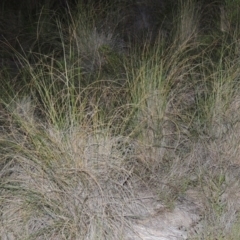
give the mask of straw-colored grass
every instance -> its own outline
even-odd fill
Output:
[[[240,174],[239,143],[240,98],[239,94],[238,17],[235,10],[231,16],[232,5],[226,4],[223,9],[225,21],[221,15],[212,36],[205,36],[200,23],[201,7],[193,1],[179,1],[178,8],[175,12],[177,21],[172,21],[173,31],[168,33],[167,37],[160,34],[166,30],[163,25],[158,34],[154,33],[155,39],[135,46],[123,38],[122,27],[117,24],[124,16],[124,2],[117,11],[111,4],[101,5],[100,10],[92,5],[78,4],[78,11],[68,10],[62,22],[56,13],[50,17],[48,9],[42,8],[35,17],[37,21],[21,28],[23,33],[14,46],[8,39],[1,39],[1,52],[8,63],[0,72],[1,91],[0,100],[0,204],[1,214],[0,239],[126,239],[130,236],[138,240],[134,226],[135,220],[151,211],[143,203],[143,199],[153,197],[164,206],[164,213],[173,212],[178,203],[187,199],[200,207],[199,222],[186,231],[189,239],[239,239],[239,178]],[[232,26],[230,32],[223,30],[223,20]],[[24,35],[24,31],[30,33],[29,38]]]

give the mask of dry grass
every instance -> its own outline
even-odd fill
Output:
[[[0,200],[1,216],[0,235],[3,239],[126,239],[126,232],[134,235],[133,220],[151,211],[144,204],[144,199],[153,197],[163,205],[164,212],[173,212],[180,199],[190,199],[201,208],[200,227],[193,233],[188,232],[190,239],[239,239],[239,179],[240,173],[239,150],[239,111],[240,107],[238,57],[235,52],[238,48],[237,31],[227,37],[233,41],[229,44],[221,39],[221,46],[207,46],[199,28],[199,7],[189,1],[184,5],[180,5],[179,15],[181,19],[175,27],[177,31],[171,35],[172,39],[168,43],[144,44],[126,52],[125,46],[111,25],[108,29],[105,22],[97,25],[95,13],[90,8],[85,10],[82,15],[69,15],[68,27],[56,20],[56,27],[59,37],[52,45],[58,46],[57,51],[49,55],[45,55],[44,39],[37,38],[32,47],[35,51],[22,54],[25,48],[18,51],[11,47],[21,66],[13,82],[20,80],[21,84],[11,85],[12,80],[5,84],[0,97],[0,159],[1,195]],[[39,20],[37,36],[42,32],[49,33]],[[0,73],[0,82],[6,82],[7,75],[5,70]],[[215,52],[219,59],[211,58]]]
[[[136,164],[129,151],[126,155],[118,146],[122,144],[130,145],[127,138],[114,138],[99,130],[99,134],[81,126],[63,130],[58,130],[51,126],[38,123],[32,117],[31,112],[23,111],[24,105],[20,112],[16,111],[6,114],[8,118],[7,127],[1,137],[1,146],[3,150],[1,157],[2,166],[1,175],[2,182],[1,186],[2,192],[1,204],[2,208],[2,222],[1,233],[3,239],[12,238],[22,239],[26,238],[41,239],[96,239],[96,233],[99,239],[109,238],[115,239],[124,234],[124,228],[128,226],[125,217],[140,208],[133,202],[137,195],[134,190],[137,181],[142,180],[133,173],[133,168]],[[23,100],[16,105],[23,104]]]

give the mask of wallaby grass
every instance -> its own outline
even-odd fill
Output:
[[[166,39],[160,33],[155,43],[149,42],[129,48],[128,42],[122,40],[118,34],[117,22],[123,13],[107,4],[100,14],[91,4],[78,6],[79,11],[69,11],[63,21],[43,7],[31,28],[25,25],[32,36],[28,37],[23,34],[18,46],[13,46],[11,42],[3,39],[1,51],[6,59],[13,55],[18,67],[11,70],[11,66],[1,70],[0,76],[2,85],[0,103],[0,125],[1,225],[1,239],[126,239],[126,232],[131,231],[131,218],[145,210],[138,200],[141,192],[146,190],[156,195],[169,209],[173,208],[178,197],[186,195],[190,189],[197,191],[202,208],[203,226],[192,239],[239,239],[239,131],[239,94],[238,31],[237,14],[229,20],[236,30],[228,33],[217,33],[211,42],[203,35],[199,26],[200,11],[193,1],[179,3],[178,19],[182,20],[174,23],[174,30]],[[108,25],[104,20],[108,15],[108,23],[114,16],[113,11],[118,12],[119,16]],[[230,14],[230,8],[226,5],[224,10]]]

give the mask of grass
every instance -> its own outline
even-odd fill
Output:
[[[144,191],[153,193],[168,209],[173,209],[179,197],[187,195],[190,190],[197,191],[202,205],[203,227],[192,239],[239,239],[239,128],[239,43],[238,16],[236,11],[231,12],[234,6],[227,1],[220,19],[211,36],[205,34],[200,24],[201,7],[192,1],[180,2],[174,10],[178,21],[170,20],[174,30],[169,31],[169,21],[164,25],[154,41],[139,43],[133,36],[126,40],[120,22],[124,15],[125,2],[117,8],[107,4],[100,6],[79,4],[77,12],[70,8],[60,15],[47,7],[39,8],[31,23],[25,22],[26,16],[19,15],[14,18],[11,9],[5,16],[6,25],[0,26],[6,38],[1,39],[0,53],[2,65],[0,76],[1,88],[0,103],[0,128],[1,224],[0,231],[2,239],[126,239],[126,231],[131,231],[131,216],[141,213],[142,207],[137,200]],[[20,31],[13,37],[6,29],[8,20],[19,22]],[[229,32],[223,30],[223,20],[232,26]],[[168,29],[167,37],[162,33]]]

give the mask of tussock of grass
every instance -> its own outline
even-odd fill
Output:
[[[127,140],[112,137],[100,132],[91,133],[91,131],[80,126],[62,131],[33,121],[29,116],[30,112],[23,111],[23,106],[18,114],[15,110],[9,118],[9,128],[10,134],[3,134],[1,138],[1,144],[4,148],[1,158],[4,163],[1,173],[3,197],[2,201],[3,207],[3,226],[2,233],[9,237],[14,236],[21,238],[31,237],[37,239],[43,237],[47,239],[63,237],[94,239],[96,232],[100,238],[115,238],[124,233],[123,229],[119,231],[119,224],[123,227],[128,223],[122,218],[140,207],[134,204],[135,194],[133,190],[136,181],[142,180],[133,173],[134,162],[132,162],[130,152],[126,153],[117,146],[121,144],[130,145]]]

